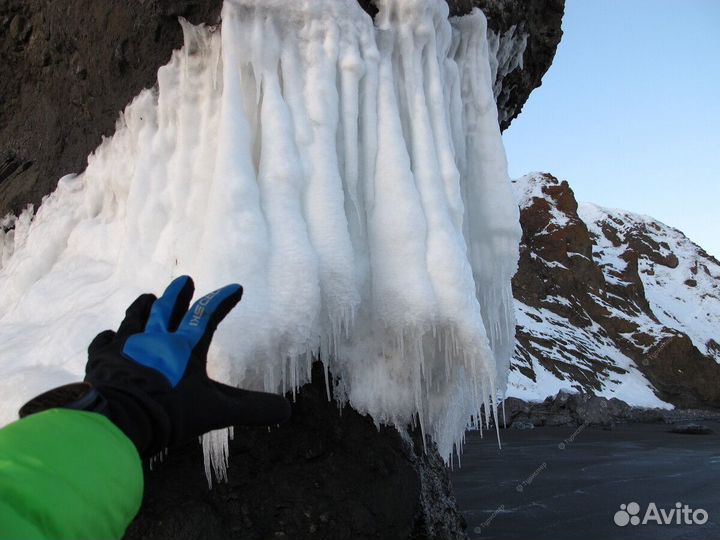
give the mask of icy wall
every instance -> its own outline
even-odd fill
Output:
[[[158,73],[158,88],[142,92],[122,114],[115,133],[90,156],[84,174],[65,177],[34,215],[27,210],[0,239],[0,393],[4,396],[0,422],[11,422],[21,402],[51,385],[76,380],[83,372],[86,345],[97,332],[117,324],[127,304],[141,291],[160,291],[174,275],[193,274],[200,292],[234,281],[245,285],[244,299],[222,324],[210,352],[210,375],[246,387],[288,392],[308,380],[312,358],[317,355],[338,378],[337,394],[359,411],[400,428],[418,422],[447,459],[484,402],[487,412],[505,386],[514,333],[510,280],[516,268],[520,233],[518,210],[511,193],[494,102],[485,18],[480,12],[447,21],[447,5],[441,0],[383,0],[374,22],[353,0],[300,2],[226,0],[221,29],[184,25],[186,43]],[[210,456],[222,457],[227,435],[217,433],[206,441]]]
[[[509,99],[509,89],[503,87],[503,81],[508,74],[519,68],[523,69],[523,58],[527,45],[529,34],[518,29],[516,25],[512,25],[505,33],[496,33],[488,30],[487,36],[489,49],[489,58],[491,70],[491,79],[493,83],[493,93],[497,104],[501,93],[505,92],[504,99]]]

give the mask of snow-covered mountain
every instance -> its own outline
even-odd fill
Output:
[[[691,406],[720,404],[720,263],[679,231],[646,216],[584,203],[578,204],[569,185],[548,174],[532,173],[513,182],[520,210],[523,233],[519,270],[513,282],[518,330],[507,395],[539,401],[563,388],[573,388],[627,401],[638,406]]]

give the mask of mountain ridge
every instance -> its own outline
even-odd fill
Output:
[[[684,407],[716,406],[720,405],[720,351],[718,345],[720,321],[720,263],[681,232],[650,217],[587,203],[578,203],[568,183],[546,173],[532,173],[512,182],[520,208],[523,231],[519,269],[513,281],[517,321],[517,340],[507,395],[536,402],[563,389],[573,389],[648,407]]]

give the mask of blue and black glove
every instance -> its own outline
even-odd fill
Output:
[[[160,298],[148,293],[138,297],[127,310],[125,318],[116,332],[109,330],[102,332],[93,340],[88,349],[89,360],[86,367],[85,390],[70,384],[67,388],[79,393],[63,406],[97,412],[106,415],[132,440],[142,456],[151,455],[166,447],[191,439],[211,430],[234,425],[258,426],[280,424],[290,417],[290,404],[283,396],[234,388],[209,379],[206,370],[206,362],[209,346],[218,324],[241,299],[242,287],[236,284],[228,285],[201,298],[188,309],[195,288],[190,276],[181,276],[171,283]],[[37,412],[38,403],[47,402],[43,395],[28,403],[21,411],[21,416]]]

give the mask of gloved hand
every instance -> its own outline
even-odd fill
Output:
[[[242,287],[236,284],[228,285],[201,298],[187,310],[195,288],[190,276],[181,276],[171,283],[160,298],[147,294],[139,296],[126,311],[126,315],[116,332],[109,330],[100,333],[89,346],[85,381],[91,384],[100,398],[83,398],[89,404],[71,407],[93,410],[109,417],[133,442],[142,456],[155,454],[163,448],[198,436],[208,431],[233,425],[271,425],[285,422],[290,417],[290,404],[284,397],[275,394],[237,389],[209,379],[206,370],[207,352],[214,333],[219,323],[241,299]]]

